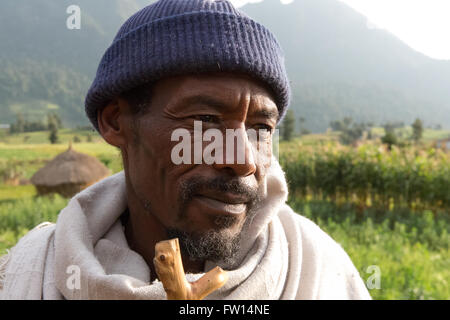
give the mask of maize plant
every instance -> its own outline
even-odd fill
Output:
[[[450,206],[450,154],[438,149],[421,149],[412,147],[400,149],[394,146],[391,151],[387,151],[381,145],[367,144],[354,148],[331,143],[324,145],[303,145],[297,142],[283,144],[280,149],[280,162],[285,171],[291,196],[319,200],[330,200],[336,202],[356,202],[362,207],[375,206],[387,209],[402,207],[419,210],[426,209],[441,209],[448,210]]]

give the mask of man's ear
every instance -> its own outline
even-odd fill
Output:
[[[97,115],[99,130],[100,133],[107,143],[108,143],[119,148],[125,146],[126,139],[125,132],[125,119],[127,115],[128,111],[128,105],[126,101],[120,98],[118,98],[111,101],[103,108],[98,110]]]

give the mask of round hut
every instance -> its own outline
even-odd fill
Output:
[[[53,193],[58,193],[65,197],[71,197],[85,188],[110,175],[110,171],[96,158],[85,154],[74,151],[70,143],[68,150],[58,155],[52,160],[34,174],[31,181],[35,186],[39,195],[43,195]]]

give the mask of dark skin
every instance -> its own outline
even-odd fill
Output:
[[[275,129],[278,118],[278,111],[271,92],[261,83],[246,76],[225,73],[204,75],[171,77],[158,81],[153,87],[150,107],[146,113],[137,115],[133,113],[130,105],[124,98],[117,97],[98,113],[98,122],[101,135],[108,143],[121,149],[127,186],[128,205],[130,217],[125,228],[125,233],[130,247],[144,257],[151,270],[151,280],[155,279],[156,275],[153,264],[155,243],[167,239],[166,229],[172,227],[200,234],[206,230],[216,227],[212,221],[215,216],[226,215],[226,213],[211,209],[201,198],[205,196],[228,203],[245,204],[246,199],[234,194],[205,193],[195,198],[187,204],[182,219],[179,215],[180,207],[178,192],[182,182],[192,177],[213,178],[218,176],[237,177],[250,188],[257,188],[262,185],[269,164],[258,161],[257,157],[252,157],[250,141],[246,140],[245,146],[246,154],[244,163],[204,164],[174,164],[171,159],[171,150],[178,142],[171,142],[171,133],[178,128],[186,128],[193,136],[194,120],[202,121],[203,129],[216,128],[223,132],[227,129]],[[183,264],[186,272],[198,273],[203,271],[205,261],[192,261],[182,253]],[[226,228],[231,235],[241,231],[247,213],[237,215],[236,223]]]

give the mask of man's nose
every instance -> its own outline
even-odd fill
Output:
[[[221,163],[214,163],[213,165],[216,169],[232,171],[235,175],[245,177],[254,174],[256,171],[256,164],[252,149],[252,145],[248,138],[247,134],[244,128],[238,128],[236,129],[227,129],[226,131],[224,144]]]

